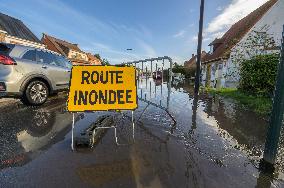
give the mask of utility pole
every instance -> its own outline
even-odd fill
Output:
[[[278,72],[277,76],[275,94],[274,92],[273,106],[267,133],[263,160],[268,163],[272,165],[274,165],[276,160],[277,151],[279,140],[281,129],[283,117],[284,109],[284,26],[283,28],[282,40],[281,57],[280,62],[278,66]]]
[[[195,84],[195,88],[194,90],[195,94],[198,94],[200,85],[201,66],[201,56],[202,44],[203,32],[203,28],[204,10],[204,0],[201,0],[200,11],[199,27],[198,40],[197,56],[196,69]]]

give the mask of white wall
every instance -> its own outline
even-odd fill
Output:
[[[201,83],[204,87],[206,83],[206,77],[207,69],[207,65],[202,65],[201,81]]]
[[[280,46],[281,44],[282,35],[284,22],[284,0],[278,0],[278,1],[268,12],[255,26],[254,30],[265,30],[274,37],[275,42]]]
[[[88,58],[86,54],[84,53],[72,50],[70,50],[68,56],[68,58],[76,58],[77,53],[79,55],[80,55],[83,60],[88,61]]]
[[[228,66],[226,72],[226,80],[225,87],[237,87],[240,78],[239,73],[240,66],[238,58],[236,56],[240,59],[245,58],[243,59],[248,59],[252,58],[253,54],[257,55],[261,54],[265,54],[274,53],[278,51],[264,51],[262,47],[258,47],[254,46],[252,47],[248,47],[250,42],[249,41],[251,36],[255,35],[256,32],[265,32],[269,38],[275,42],[275,46],[281,47],[281,43],[284,21],[284,0],[278,0],[278,2],[260,19],[257,23],[245,36],[232,50],[230,57],[228,61]]]
[[[5,41],[3,42],[14,44],[18,44],[22,45],[27,46],[38,48],[45,49],[45,45],[43,44],[30,41],[18,38],[13,36],[7,35],[5,37]]]

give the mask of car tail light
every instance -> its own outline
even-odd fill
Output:
[[[7,65],[16,65],[16,63],[13,59],[9,57],[4,55],[0,55],[0,64]]]

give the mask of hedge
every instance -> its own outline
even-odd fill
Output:
[[[275,83],[277,72],[279,61],[279,54],[271,54],[269,55],[262,55],[256,56],[253,58],[249,60],[242,62],[240,72],[240,78],[241,76],[240,82],[239,89],[247,93],[249,93],[255,95],[266,96],[270,96],[274,93]]]

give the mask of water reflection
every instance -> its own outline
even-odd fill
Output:
[[[149,122],[145,121],[138,121],[135,127],[135,142],[130,145],[124,146],[108,144],[108,147],[100,147],[107,140],[112,140],[113,134],[110,133],[104,134],[96,145],[94,153],[104,153],[108,151],[115,151],[115,155],[110,161],[100,160],[96,159],[97,163],[78,167],[75,171],[81,180],[93,186],[102,187],[113,187],[116,185],[123,185],[123,187],[167,187],[174,184],[167,178],[175,173],[175,167],[171,160],[171,158],[176,154],[173,152],[168,152],[172,149],[169,148],[170,134],[162,132],[158,129],[152,130],[153,127],[149,127]],[[127,138],[131,132],[129,118],[121,119],[120,125],[117,126],[119,134],[120,140],[128,140]],[[111,155],[103,155],[107,158],[111,157]],[[99,119],[102,116],[98,116]]]
[[[267,126],[267,122],[264,117],[259,116],[245,107],[230,99],[223,98],[218,96],[210,95],[206,93],[201,93],[199,97],[194,95],[193,88],[187,84],[177,84],[173,87],[179,91],[185,91],[189,96],[189,100],[192,104],[192,124],[187,136],[184,138],[190,140],[191,145],[202,153],[209,156],[209,158],[213,157],[213,160],[224,165],[230,165],[231,162],[224,159],[235,157],[240,154],[234,153],[232,149],[236,149],[245,154],[245,155],[253,165],[259,168],[260,159],[262,158]],[[283,162],[283,144],[280,140],[280,144],[278,154],[278,163],[276,172],[273,174],[269,172],[261,170],[260,169],[256,187],[270,187],[272,182],[275,183],[278,178],[283,179],[283,173],[284,171],[282,167]],[[215,124],[218,132],[218,136],[226,140],[230,145],[224,145],[224,152],[218,149],[218,147],[213,148],[203,147],[207,144],[215,146],[214,140],[219,140],[213,134],[205,134],[196,129],[200,128],[200,120],[202,121],[209,120],[211,125]],[[208,136],[208,140],[202,139],[200,138],[204,136]],[[203,128],[208,129],[208,127],[201,126],[201,129],[206,132]],[[197,119],[199,119],[199,123],[197,123]],[[283,139],[283,133],[282,135],[282,141]]]
[[[193,95],[193,87],[185,83],[181,83],[175,82],[170,90],[171,93],[168,101],[163,101],[161,105],[169,104],[170,110],[177,120],[177,131],[172,132],[164,130],[171,125],[167,116],[163,116],[163,112],[153,105],[141,118],[140,114],[146,112],[142,109],[148,105],[141,102],[135,116],[140,120],[135,132],[136,135],[135,144],[130,146],[130,151],[127,150],[127,155],[131,155],[131,160],[120,162],[111,157],[110,162],[102,162],[79,168],[78,171],[80,178],[92,184],[100,183],[109,185],[109,179],[113,180],[126,178],[127,180],[135,185],[152,185],[164,187],[173,187],[170,182],[167,182],[167,175],[176,179],[177,171],[184,172],[185,177],[181,176],[179,178],[181,185],[187,184],[192,186],[192,182],[197,181],[196,186],[202,185],[201,179],[191,180],[191,178],[201,176],[204,172],[199,170],[198,164],[195,160],[191,152],[186,152],[194,148],[202,155],[217,165],[222,172],[228,170],[228,176],[239,167],[244,169],[237,172],[239,180],[242,178],[247,179],[237,184],[243,186],[245,182],[249,182],[250,177],[246,177],[246,173],[250,175],[256,174],[255,183],[248,183],[258,187],[269,187],[278,175],[272,175],[263,171],[258,171],[256,168],[261,157],[265,134],[266,124],[265,120],[234,102],[230,100],[202,93],[199,96]],[[185,135],[186,151],[182,149],[175,144],[176,150],[169,148],[169,144],[174,142],[173,137],[180,137],[180,135]],[[161,90],[168,90],[168,84],[163,83],[161,87],[152,90],[156,93],[157,98],[150,98],[150,100],[159,104],[160,99],[165,99],[165,95],[159,96]],[[178,159],[177,161],[172,161],[173,155],[180,156],[185,156],[185,160]],[[145,80],[139,84],[142,89],[144,86],[149,89],[149,85]],[[111,166],[119,172],[107,174],[108,170]],[[100,141],[100,146],[107,138],[107,133]],[[225,181],[218,184],[225,186],[228,182]],[[121,172],[121,169],[128,169],[127,173]],[[99,169],[103,169],[106,173],[102,173]],[[166,182],[160,182],[161,178]],[[192,168],[197,169],[195,173]],[[117,155],[124,155],[118,152]],[[155,169],[154,172],[149,169]],[[164,132],[166,134],[161,137]],[[165,121],[165,124],[160,121]],[[245,172],[249,169],[250,172]]]
[[[198,98],[199,98],[198,94],[194,94],[194,96],[192,108],[192,124],[190,132],[190,134],[194,134],[194,130],[197,128],[196,121],[197,114],[198,104]]]
[[[72,121],[72,115],[68,113],[65,113],[65,101],[61,99],[61,101],[49,106],[45,106],[37,108],[32,108],[28,107],[21,109],[13,108],[15,109],[7,110],[0,108],[1,113],[0,120],[0,149],[1,153],[0,158],[0,168],[2,169],[8,167],[17,166],[21,166],[25,164],[31,160],[36,157],[35,153],[41,153],[37,151],[43,150],[60,140],[70,131],[70,125]]]
[[[139,107],[135,112],[135,119],[139,120],[135,126],[135,140],[132,142],[132,127],[128,117],[124,118],[117,127],[117,133],[120,141],[124,143],[131,143],[125,146],[117,145],[114,138],[114,131],[98,132],[94,140],[93,148],[87,152],[83,149],[79,152],[70,152],[69,148],[70,138],[66,138],[66,142],[56,142],[66,135],[71,128],[72,115],[66,113],[54,103],[39,109],[24,109],[9,116],[10,111],[0,110],[3,115],[0,119],[1,160],[2,168],[10,166],[22,166],[37,156],[37,151],[41,151],[55,143],[61,147],[54,147],[48,151],[47,157],[42,157],[31,164],[42,165],[46,170],[48,177],[64,188],[64,182],[71,182],[70,185],[83,186],[87,184],[100,187],[114,187],[118,185],[122,187],[226,187],[234,186],[239,187],[256,187],[283,186],[283,159],[283,147],[284,141],[282,136],[280,145],[278,166],[275,174],[273,174],[258,170],[258,164],[261,157],[265,139],[266,121],[234,101],[202,93],[198,96],[193,96],[194,90],[190,84],[174,80],[171,87],[167,82],[157,86],[154,82],[143,81],[139,82],[139,87],[147,89],[146,99],[158,105],[167,108],[176,120],[176,128],[172,131],[172,121],[164,110],[139,100]],[[111,112],[100,112],[96,113],[86,113],[76,124],[77,133],[84,131],[101,116],[111,114]],[[47,183],[39,180],[35,168],[31,168],[32,175],[27,174],[27,179],[34,178],[40,185]],[[27,169],[17,168],[13,173],[26,173]],[[5,181],[5,170],[0,175],[0,181]],[[145,99],[144,92],[141,97]],[[6,155],[1,155],[3,150]],[[61,169],[57,171],[53,169]]]

